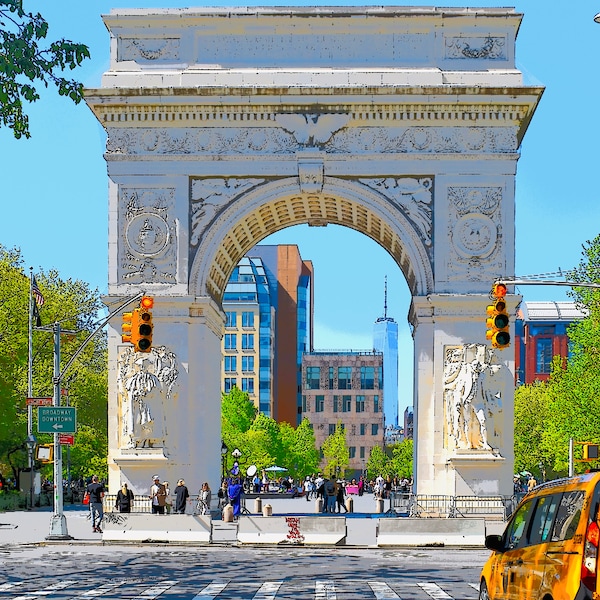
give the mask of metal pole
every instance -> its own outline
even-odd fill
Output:
[[[51,520],[50,529],[50,534],[45,538],[49,540],[64,539],[74,539],[68,533],[66,519],[63,512],[63,492],[62,461],[61,446],[59,442],[59,433],[55,431],[54,436],[54,512]],[[61,379],[60,374],[60,323],[55,322],[53,327],[54,337],[54,372],[53,381],[54,387],[53,404],[56,408],[60,406],[60,395],[61,391],[60,386]]]
[[[569,476],[573,478],[574,472],[574,443],[573,438],[569,438]]]
[[[28,397],[32,397],[32,391],[33,383],[32,381],[33,343],[33,268],[30,266],[30,277],[28,333]],[[28,443],[28,465],[30,477],[29,500],[29,507],[32,511],[34,507],[34,465],[33,456],[34,448]],[[32,423],[33,405],[27,405],[27,430],[28,442],[32,441]]]

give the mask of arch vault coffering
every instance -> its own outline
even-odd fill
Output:
[[[194,490],[205,480],[215,489],[220,476],[220,363],[224,316],[221,305],[224,286],[238,259],[255,244],[280,229],[302,223],[314,226],[339,224],[367,235],[391,255],[406,279],[413,298],[409,314],[414,342],[415,481],[418,494],[512,494],[514,350],[494,351],[485,338],[485,311],[492,280],[514,273],[514,184],[520,145],[543,90],[525,85],[515,63],[516,38],[522,15],[506,8],[342,7],[321,6],[114,10],[103,18],[111,36],[110,63],[99,88],[85,90],[86,102],[107,132],[106,157],[109,182],[109,294],[105,302],[112,308],[141,290],[154,296],[154,350],[142,356],[121,342],[120,322],[109,326],[109,486],[114,490],[125,480],[136,494],[146,494],[155,472],[171,482],[183,477]],[[519,298],[510,295],[508,305],[514,307]]]
[[[371,238],[390,254],[404,274],[413,295],[423,295],[433,290],[433,275],[430,262],[432,178],[402,178],[412,189],[426,198],[428,219],[423,231],[419,232],[396,204],[367,186],[382,182],[383,178],[361,182],[325,177],[319,193],[302,193],[298,177],[266,183],[262,183],[254,179],[248,184],[252,188],[229,203],[224,211],[210,223],[210,232],[198,232],[198,248],[190,270],[190,290],[197,296],[209,295],[219,303],[231,272],[241,257],[253,246],[268,236],[282,229],[299,224],[314,226],[339,225],[351,228]],[[235,180],[242,187],[243,180]],[[220,179],[224,188],[227,182]]]

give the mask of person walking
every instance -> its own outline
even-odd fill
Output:
[[[212,494],[208,482],[204,482],[199,492],[198,499],[198,505],[197,507],[201,515],[211,514],[210,513],[211,498]]]
[[[175,492],[175,496],[176,500],[175,505],[175,514],[185,514],[186,510],[186,505],[187,501],[190,496],[184,480],[181,479],[177,481],[177,486]]]
[[[243,488],[238,479],[234,479],[230,484],[227,491],[230,502],[233,508],[233,514],[234,518],[238,518],[241,513],[241,496],[243,492]]]
[[[171,514],[172,510],[172,498],[171,493],[170,486],[169,482],[165,481],[163,484],[165,488],[165,511],[167,515]]]
[[[336,485],[334,481],[327,478],[324,482],[324,508],[323,512],[330,513],[335,513],[336,493]]]
[[[130,513],[133,505],[134,498],[134,494],[128,487],[127,483],[124,482],[121,488],[118,492],[116,498],[115,507],[122,513]]]
[[[344,483],[340,480],[337,480],[336,491],[336,512],[341,513],[343,508],[343,512],[348,512],[348,511],[345,505],[345,500],[346,492]]]
[[[93,532],[102,533],[101,525],[103,520],[104,513],[103,510],[103,500],[105,493],[104,486],[99,481],[98,476],[94,475],[91,482],[87,487],[87,492],[89,495],[89,504],[90,508]]]
[[[156,514],[165,515],[165,508],[166,490],[164,485],[160,483],[159,475],[153,475],[153,483],[150,489],[150,495],[152,510],[152,514]]]

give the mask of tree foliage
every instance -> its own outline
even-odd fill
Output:
[[[325,463],[323,469],[326,475],[330,477],[345,477],[349,464],[349,450],[346,441],[346,431],[341,421],[338,421],[334,433],[327,437],[322,446],[322,451]]]
[[[12,129],[15,138],[30,137],[28,116],[24,111],[23,102],[36,102],[40,97],[35,85],[40,82],[47,88],[49,83],[53,83],[61,96],[67,96],[77,104],[83,99],[83,88],[81,83],[63,76],[63,71],[76,69],[85,59],[90,58],[89,48],[85,45],[62,39],[45,44],[49,26],[41,14],[26,12],[23,8],[23,0],[0,0],[0,124]]]
[[[81,464],[76,457],[88,438],[78,435],[84,426],[95,431],[94,453],[98,455],[103,468],[95,471],[100,475],[106,474],[107,438],[107,352],[105,335],[97,335],[79,355],[67,373],[63,368],[95,327],[98,312],[102,306],[98,291],[91,291],[85,282],[61,279],[57,271],[37,272],[36,281],[43,294],[45,301],[40,313],[44,329],[34,328],[32,339],[32,396],[37,397],[49,397],[53,396],[54,350],[52,324],[59,323],[65,334],[60,336],[62,388],[68,391],[69,404],[77,408],[78,429],[72,454],[72,472],[78,476],[88,470],[89,460]],[[0,470],[7,475],[10,471],[16,478],[20,469],[28,466],[24,443],[27,435],[28,412],[25,401],[28,390],[29,275],[24,272],[20,250],[6,249],[0,245],[0,427]],[[38,434],[38,443],[52,443],[51,434]],[[38,412],[33,408],[33,433],[37,434],[36,416]],[[51,473],[51,465],[44,470]]]

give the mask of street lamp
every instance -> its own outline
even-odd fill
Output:
[[[226,470],[225,468],[226,456],[228,452],[228,448],[224,442],[222,440],[221,451],[222,473],[222,481],[224,481],[226,477]]]
[[[234,459],[234,463],[233,467],[231,471],[234,476],[237,477],[241,477],[241,472],[239,464],[239,460],[242,455],[242,452],[237,448],[236,448],[232,451],[232,455]]]
[[[594,20],[595,22],[600,24],[600,13],[598,13],[594,18]]]

